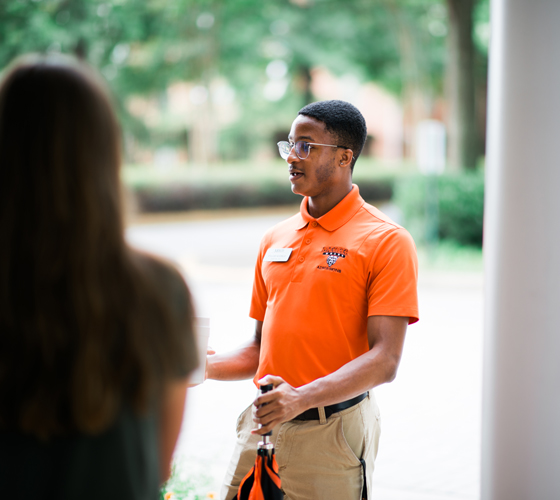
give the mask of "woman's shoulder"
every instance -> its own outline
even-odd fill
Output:
[[[194,335],[194,307],[190,292],[184,278],[176,265],[164,258],[147,253],[134,250],[134,260],[152,293],[152,298],[158,301],[167,313],[166,315],[171,321],[166,329],[158,331],[158,341],[163,342],[167,341],[173,352],[169,353],[168,362],[175,367],[171,371],[181,377],[186,376],[198,363]],[[171,359],[178,357],[175,361]]]
[[[145,287],[149,297],[159,302],[168,312],[172,321],[173,330],[179,329],[179,331],[192,333],[193,329],[194,307],[189,289],[183,276],[176,265],[162,257],[139,251],[133,249],[133,259],[145,283]]]
[[[139,269],[147,280],[164,295],[169,296],[177,296],[190,299],[188,287],[183,276],[176,265],[171,261],[161,257],[134,249],[133,252],[133,257]]]

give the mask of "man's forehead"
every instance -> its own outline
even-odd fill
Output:
[[[319,135],[323,135],[328,132],[324,123],[314,118],[304,115],[298,115],[292,124],[289,136],[290,139],[301,139],[314,140]]]

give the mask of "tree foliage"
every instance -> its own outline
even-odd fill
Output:
[[[124,103],[130,95],[159,95],[174,81],[189,81],[207,85],[217,78],[225,78],[235,89],[242,127],[255,133],[269,132],[280,124],[286,125],[295,111],[312,98],[309,86],[309,69],[322,65],[337,75],[351,73],[361,79],[378,81],[398,96],[411,83],[436,96],[443,92],[446,34],[448,30],[445,0],[110,0],[0,0],[0,68],[16,56],[28,52],[65,52],[78,54],[100,70],[117,96],[117,102]],[[149,138],[145,124],[130,116],[121,104],[120,111],[126,127],[139,137]],[[276,100],[262,99],[263,89],[270,84],[271,74],[277,85],[287,88]]]

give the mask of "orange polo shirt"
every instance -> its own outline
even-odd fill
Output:
[[[328,213],[315,220],[307,211],[307,197],[302,200],[300,213],[272,227],[262,239],[256,266],[250,316],[263,322],[259,367],[254,382],[268,374],[279,376],[296,388],[329,374],[368,351],[367,320],[369,316],[382,315],[410,317],[409,324],[419,319],[417,296],[417,259],[415,245],[408,232],[360,197],[358,187],[354,185],[352,191]],[[292,249],[287,262],[272,261],[264,256],[270,248],[269,257],[274,249]]]

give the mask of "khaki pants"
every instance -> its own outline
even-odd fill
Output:
[[[370,396],[354,406],[317,421],[288,421],[274,428],[271,440],[275,445],[276,454],[285,500],[360,500],[363,486],[363,470],[359,459],[363,458],[366,463],[368,490],[371,491],[371,481],[380,433],[380,420],[378,407],[371,391]],[[254,464],[259,436],[249,434],[255,425],[252,419],[252,409],[250,405],[240,416],[237,423],[237,443],[224,482],[221,493],[221,500],[233,500],[241,481]]]

